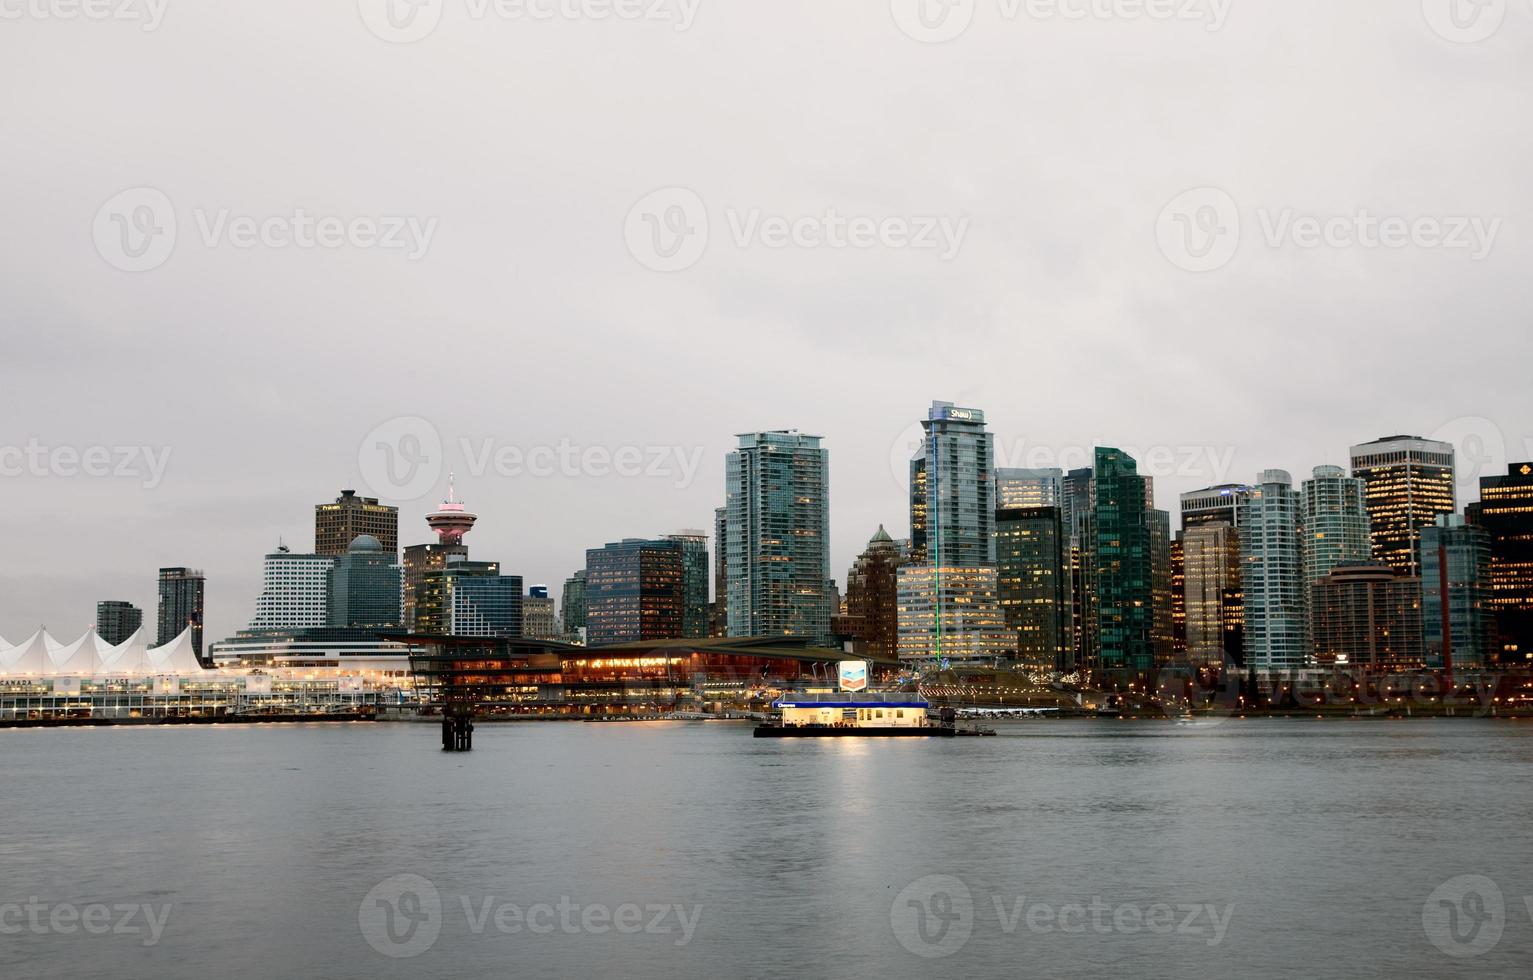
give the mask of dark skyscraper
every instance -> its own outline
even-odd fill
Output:
[[[415,631],[423,634],[492,637],[518,637],[522,635],[523,619],[523,581],[521,577],[501,575],[499,563],[471,561],[450,553],[441,567],[427,570],[417,592],[415,615]]]
[[[344,555],[352,541],[360,535],[371,535],[381,543],[384,551],[397,556],[398,550],[398,508],[382,504],[375,498],[358,497],[354,490],[344,490],[334,503],[315,505],[315,553],[324,556],[337,556]]]
[[[1455,512],[1454,448],[1451,444],[1412,436],[1394,436],[1351,447],[1352,476],[1364,480],[1374,558],[1405,574],[1416,576],[1419,570],[1417,546],[1420,529],[1432,525],[1438,516]]]
[[[881,525],[848,573],[846,596],[847,617],[854,625],[854,636],[863,642],[867,654],[892,658],[898,654],[897,572],[903,562],[897,545]]]
[[[1527,666],[1533,659],[1533,462],[1513,463],[1505,476],[1480,477],[1480,502],[1468,508],[1468,519],[1487,531],[1490,550],[1489,580],[1490,602],[1496,621],[1501,664]]]
[[[710,636],[724,637],[728,635],[728,578],[727,561],[728,507],[718,507],[714,513],[713,596],[710,617]]]
[[[336,557],[328,573],[328,626],[382,629],[396,627],[400,624],[401,572],[395,552],[387,551],[376,537],[365,533],[353,539],[344,555]]]
[[[682,541],[627,539],[586,552],[586,594],[587,644],[593,647],[628,642],[682,638],[685,609],[685,554]]]
[[[709,622],[709,582],[712,571],[710,567],[706,532],[698,531],[680,531],[666,536],[666,540],[675,542],[682,548],[684,605],[681,637],[686,638],[704,638],[710,635]]]
[[[560,613],[563,632],[568,637],[574,638],[582,635],[581,631],[587,627],[586,599],[586,570],[582,568],[565,581],[563,588]]]
[[[1465,523],[1461,515],[1442,515],[1433,526],[1422,529],[1420,538],[1421,594],[1421,614],[1427,666],[1438,668],[1475,668],[1495,665],[1500,653],[1496,643],[1496,625],[1492,600],[1491,537],[1484,527]]]
[[[1138,474],[1136,461],[1118,449],[1098,448],[1095,455],[1092,507],[1088,537],[1091,617],[1094,623],[1091,635],[1093,667],[1104,670],[1149,671],[1155,663],[1155,611],[1153,517],[1147,502],[1150,490],[1147,478]]]
[[[201,571],[180,567],[168,567],[159,569],[158,588],[157,632],[156,646],[166,645],[190,627],[193,650],[199,659],[204,660],[203,633],[205,598],[205,577]]]
[[[96,631],[104,642],[118,646],[142,626],[142,611],[130,602],[111,600],[97,603]]]
[[[1017,659],[1028,665],[1049,670],[1073,669],[1073,645],[1070,632],[1067,552],[1060,508],[1052,506],[1023,508],[1002,508],[995,515],[996,559],[998,574],[998,598],[1007,628],[1016,637]]]

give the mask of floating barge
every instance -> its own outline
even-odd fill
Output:
[[[994,735],[994,730],[975,728],[957,728],[952,708],[943,708],[937,721],[931,719],[929,702],[910,694],[897,692],[888,694],[841,695],[824,698],[809,696],[780,700],[773,707],[781,712],[781,721],[757,726],[754,731],[755,738],[859,738],[870,737],[937,738]]]

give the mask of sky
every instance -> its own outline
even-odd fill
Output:
[[[402,545],[431,540],[422,518],[445,493],[448,471],[478,519],[472,553],[555,589],[602,542],[710,526],[736,433],[789,428],[823,436],[830,455],[832,569],[838,580],[881,522],[897,537],[909,531],[903,471],[916,424],[934,398],[985,409],[1004,464],[1083,466],[1094,444],[1124,447],[1152,464],[1159,506],[1174,511],[1181,490],[1346,460],[1349,445],[1404,431],[1458,444],[1465,483],[1533,455],[1528,379],[1533,207],[1533,3],[1515,0],[799,0],[731,5],[707,0],[271,0],[258,4],[136,0],[0,0],[0,179],[7,221],[0,248],[0,637],[16,643],[41,625],[70,638],[92,624],[97,599],[130,599],[152,619],[156,568],[184,564],[208,573],[207,639],[243,628],[252,613],[266,551],[311,548],[313,507],[349,487],[400,505]]]

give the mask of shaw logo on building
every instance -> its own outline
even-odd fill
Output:
[[[868,686],[868,666],[867,661],[844,661],[839,663],[839,686],[841,691],[850,692],[865,691]]]

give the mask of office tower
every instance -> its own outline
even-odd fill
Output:
[[[523,599],[522,636],[527,638],[541,640],[559,640],[560,636],[554,601],[549,595],[547,585],[535,585],[530,587]]]
[[[115,600],[97,602],[96,631],[103,641],[114,646],[123,643],[142,626],[142,611],[130,602]]]
[[[1058,468],[997,468],[994,475],[996,510],[1022,508],[1049,507],[1058,508],[1062,507],[1064,471]]]
[[[738,448],[726,457],[726,563],[729,636],[793,635],[828,641],[830,635],[828,453],[821,445],[821,438],[788,430],[740,434]]]
[[[1012,657],[1015,649],[1014,635],[1008,629],[998,601],[997,570],[993,567],[954,566],[940,569],[929,564],[910,564],[897,569],[898,654],[902,660],[931,662],[987,660]]]
[[[993,463],[993,436],[986,431],[983,411],[933,401],[927,419],[923,421],[923,446],[910,465],[911,542],[915,560],[950,567],[994,566],[993,526],[995,505]]]
[[[1178,531],[1172,538],[1170,548],[1173,646],[1176,657],[1181,660],[1185,655],[1187,648],[1186,644],[1185,563],[1184,532]]]
[[[1491,604],[1498,634],[1499,663],[1526,666],[1533,658],[1533,462],[1510,464],[1506,476],[1480,477],[1480,501],[1468,508],[1470,520],[1487,531],[1490,549],[1489,583]]]
[[[1251,493],[1252,487],[1241,484],[1223,484],[1180,494],[1181,525],[1183,530],[1210,524],[1221,524],[1236,526],[1238,508],[1241,501]]]
[[[326,625],[328,614],[328,577],[335,559],[329,556],[314,554],[294,554],[283,544],[264,558],[262,590],[256,601],[255,613],[248,626],[247,631],[276,631],[312,628]]]
[[[315,553],[322,556],[345,555],[351,542],[360,535],[371,535],[379,541],[385,551],[396,555],[398,551],[398,507],[381,504],[377,498],[357,497],[355,490],[343,490],[334,503],[315,505]]]
[[[1086,538],[1088,662],[1094,669],[1145,672],[1155,664],[1154,519],[1147,501],[1151,489],[1147,478],[1138,474],[1136,461],[1118,449],[1098,447],[1095,454],[1092,502]]]
[[[159,569],[158,586],[157,633],[156,645],[166,645],[190,627],[193,649],[199,660],[203,660],[203,637],[205,594],[205,577],[202,571],[181,567],[167,567]]]
[[[1417,546],[1420,529],[1432,525],[1437,516],[1455,512],[1454,448],[1451,444],[1412,436],[1393,436],[1350,447],[1352,474],[1366,483],[1366,503],[1370,522],[1373,558],[1414,577],[1419,573]]]
[[[727,562],[728,507],[718,507],[714,512],[713,597],[710,614],[710,636],[721,637],[728,635],[728,585]]]
[[[1231,524],[1214,523],[1194,526],[1182,532],[1183,563],[1185,580],[1186,648],[1189,661],[1198,666],[1220,666],[1226,662],[1239,665],[1243,659],[1243,601],[1240,533]]]
[[[1171,536],[1169,512],[1153,508],[1153,500],[1147,503],[1150,534],[1152,566],[1151,578],[1153,603],[1152,614],[1152,641],[1156,666],[1162,666],[1172,662],[1176,653],[1174,574],[1173,561],[1174,543]]]
[[[872,656],[895,657],[898,651],[898,570],[904,563],[897,544],[881,524],[847,574],[846,615],[853,623],[853,636],[864,644],[862,651]]]
[[[393,629],[399,627],[401,619],[402,575],[396,552],[388,551],[377,538],[369,534],[362,534],[353,539],[344,555],[334,558],[328,576],[328,626],[367,629]]]
[[[1421,620],[1427,666],[1449,669],[1493,666],[1499,658],[1492,586],[1492,538],[1486,527],[1467,524],[1461,515],[1441,515],[1431,527],[1423,528],[1420,535],[1421,595]]]
[[[1400,575],[1386,564],[1342,564],[1317,580],[1312,595],[1315,660],[1321,666],[1347,666],[1386,669],[1420,668],[1423,659],[1420,580]]]
[[[523,585],[522,577],[501,575],[499,563],[471,561],[460,555],[448,553],[442,567],[427,569],[417,593],[414,631],[421,634],[490,637],[520,637],[522,633]]]
[[[1244,666],[1255,671],[1284,671],[1306,667],[1312,655],[1302,553],[1302,497],[1286,471],[1270,470],[1262,472],[1258,484],[1240,504],[1236,522],[1240,528],[1244,601]]]
[[[1040,669],[1067,671],[1073,668],[1073,644],[1071,639],[1067,549],[1060,508],[1056,506],[999,509],[995,516],[997,594],[1006,628],[1014,635],[1017,660]]]
[[[1061,523],[1066,536],[1078,541],[1083,541],[1091,508],[1091,490],[1094,474],[1092,469],[1088,467],[1070,470],[1063,478],[1061,486]]]
[[[1366,486],[1363,480],[1348,476],[1340,466],[1314,467],[1312,478],[1302,484],[1303,509],[1302,518],[1306,590],[1312,590],[1317,582],[1340,564],[1370,564],[1373,560],[1366,500]]]
[[[419,590],[429,572],[443,569],[450,557],[467,558],[468,547],[460,543],[448,545],[433,543],[408,546],[405,550],[401,567],[402,575],[401,625],[407,630],[416,630],[416,609]]]
[[[1086,559],[1086,537],[1090,518],[1093,471],[1087,467],[1070,470],[1062,480],[1061,509],[1061,522],[1066,544],[1069,573],[1067,584],[1070,607],[1072,659],[1075,666],[1086,664],[1088,655],[1088,638],[1092,632],[1088,630],[1087,613],[1092,607],[1089,597],[1091,586]]]
[[[583,643],[587,625],[586,602],[586,570],[582,568],[565,581],[562,594],[561,607],[562,628],[565,636],[573,641],[577,636]]]
[[[709,636],[709,588],[710,568],[706,532],[701,530],[682,530],[666,536],[666,540],[675,542],[682,548],[684,602],[681,638],[705,638]]]
[[[685,548],[683,542],[673,539],[652,540],[628,539],[586,551],[586,609],[588,646],[681,638],[685,616]]]

